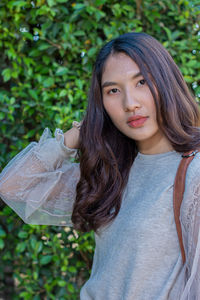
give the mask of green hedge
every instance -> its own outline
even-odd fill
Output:
[[[180,68],[189,86],[192,93],[196,95],[196,101],[200,98],[199,76],[200,72],[199,50],[199,1],[173,1],[167,0],[161,1],[139,0],[135,1],[91,0],[78,2],[63,0],[0,0],[0,64],[1,72],[0,95],[0,153],[1,170],[9,160],[32,141],[38,141],[45,127],[49,127],[53,132],[56,127],[66,130],[70,128],[73,120],[81,120],[87,105],[87,94],[90,81],[93,62],[98,51],[105,42],[125,32],[134,31],[138,32],[142,31],[152,35],[160,41],[169,51]],[[80,234],[71,228],[25,225],[11,209],[4,205],[1,200],[0,227],[0,245],[1,253],[0,276],[0,297],[10,297],[14,299],[78,299],[79,290],[85,280],[89,277],[94,249],[94,233]]]

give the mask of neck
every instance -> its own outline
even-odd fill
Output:
[[[139,152],[140,152],[143,154],[159,154],[171,151],[175,150],[174,149],[169,141],[166,137],[163,136],[159,138],[156,137],[154,141],[151,140],[151,143],[147,141],[141,141],[138,145]]]

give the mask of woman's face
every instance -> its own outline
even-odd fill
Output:
[[[153,97],[149,88],[142,75],[139,74],[140,70],[138,66],[130,57],[123,53],[118,53],[109,56],[106,62],[104,71],[102,75],[102,86],[103,104],[114,125],[124,134],[130,138],[135,140],[138,146],[140,152],[148,154],[160,153],[172,150],[172,147],[159,129],[156,117],[156,109]],[[130,117],[136,117],[131,123],[128,123]]]

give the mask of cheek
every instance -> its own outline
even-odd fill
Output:
[[[103,103],[104,107],[105,110],[112,121],[115,125],[119,122],[120,118],[120,113],[118,107],[116,107],[116,104],[109,102],[110,103],[106,102],[108,103]]]
[[[113,105],[112,102],[110,102],[103,100],[104,109],[105,109],[109,116],[110,116],[114,113],[114,109],[115,110]]]
[[[150,113],[151,111],[151,115],[155,118],[156,118],[156,106],[153,98],[151,97],[153,96],[149,97],[149,101],[147,103],[147,108]]]
[[[156,111],[156,107],[153,107],[152,112],[152,117],[154,124],[154,125],[157,129],[158,125]]]

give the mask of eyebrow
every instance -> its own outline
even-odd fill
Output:
[[[117,83],[115,82],[111,82],[107,81],[103,83],[102,88],[102,89],[109,86],[117,85]],[[132,76],[132,79],[134,79],[142,75],[142,73],[140,72],[137,73]]]

